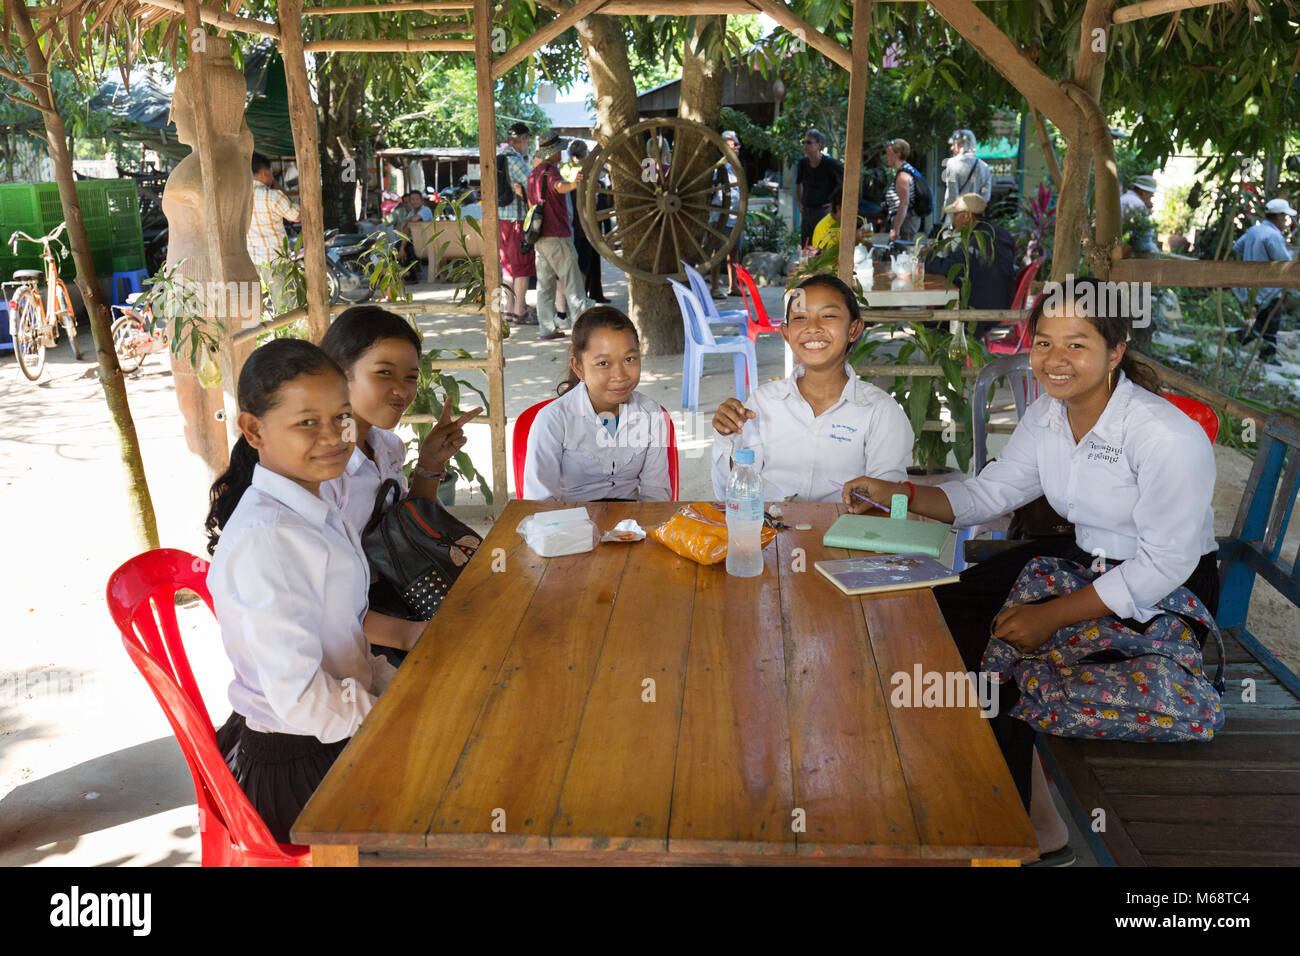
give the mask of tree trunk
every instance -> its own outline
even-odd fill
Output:
[[[602,142],[638,123],[637,92],[629,64],[624,34],[616,18],[598,15],[579,20],[577,28],[587,62],[595,97],[597,116],[596,138]],[[640,335],[643,354],[647,355],[680,354],[684,347],[684,332],[681,316],[671,289],[666,282],[649,282],[629,276],[629,314]],[[698,18],[695,36],[688,43],[684,56],[679,116],[716,127],[720,113],[723,73],[719,61],[693,55],[690,49],[708,21],[716,21],[720,30],[725,30],[726,17]],[[674,153],[681,156],[680,143],[674,147]]]
[[[130,409],[123,376],[112,343],[110,311],[102,296],[77,195],[68,138],[63,121],[56,109],[50,82],[50,67],[36,37],[25,0],[15,0],[10,5],[29,68],[28,78],[36,87],[36,101],[44,122],[49,150],[67,224],[67,236],[77,270],[77,279],[89,317],[97,356],[99,378],[117,435],[119,453],[123,464],[139,547],[143,550],[159,548],[156,519],[144,471],[138,439]]]
[[[355,126],[360,113],[364,92],[364,75],[346,55],[332,54],[318,60],[316,69],[318,102],[317,111],[321,135],[322,188],[325,227],[353,233],[356,227],[356,191],[361,169],[355,153]]]

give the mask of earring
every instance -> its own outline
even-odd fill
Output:
[[[1108,390],[1113,392],[1114,388],[1114,369],[1112,368],[1108,374]]]

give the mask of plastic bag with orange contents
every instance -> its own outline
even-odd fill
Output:
[[[693,502],[682,508],[663,525],[649,529],[649,535],[679,555],[706,566],[726,560],[728,532],[724,513],[712,503]],[[761,530],[761,546],[765,548],[776,536],[776,530],[765,524]]]

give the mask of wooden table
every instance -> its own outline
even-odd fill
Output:
[[[917,285],[908,280],[898,283],[903,288],[895,288],[895,278],[892,272],[882,271],[882,267],[887,267],[887,261],[876,264],[872,289],[863,293],[868,308],[943,307],[959,298],[958,291],[949,285],[946,277],[927,273],[921,285]]]
[[[1036,840],[990,729],[976,708],[891,707],[892,674],[964,669],[929,590],[866,598],[846,598],[813,568],[814,561],[848,554],[821,546],[823,531],[843,508],[830,504],[785,505],[787,521],[812,523],[814,531],[783,531],[766,550],[763,576],[742,580],[678,557],[659,543],[603,544],[587,554],[548,559],[535,556],[514,530],[526,513],[558,505],[511,501],[395,678],[295,823],[292,839],[311,846],[315,865],[395,863],[546,864],[1015,862],[1037,857]],[[602,531],[629,515],[648,527],[665,519],[678,507],[671,503],[592,504],[587,509]]]

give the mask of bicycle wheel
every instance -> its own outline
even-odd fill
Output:
[[[70,346],[76,360],[80,361],[82,356],[76,342],[76,318],[67,289],[62,281],[56,281],[51,293],[53,305],[53,312],[55,320],[61,323],[68,336]]]
[[[145,352],[134,345],[145,332],[144,324],[139,317],[132,314],[125,314],[115,321],[111,329],[111,336],[120,367],[124,374],[132,374],[142,365],[145,358]]]
[[[29,289],[23,289],[17,300],[17,319],[13,336],[14,355],[24,376],[32,381],[36,381],[42,373],[45,363],[45,350],[44,338],[41,332],[41,310],[39,298]]]

